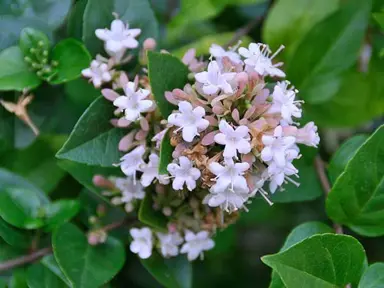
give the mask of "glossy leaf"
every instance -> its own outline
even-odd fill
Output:
[[[321,235],[316,235],[302,241],[284,251],[277,254],[262,257],[263,262],[275,270],[279,275],[287,288],[300,287],[304,282],[307,287],[342,287],[349,283],[357,283],[365,267],[365,253],[364,249],[358,241],[350,236],[342,235],[325,234]]]
[[[68,16],[67,32],[70,37],[80,40],[82,40],[83,26],[83,17],[88,0],[79,0],[74,3]]]
[[[57,158],[61,159],[65,159],[85,164],[102,166],[107,167],[112,167],[114,164],[119,163],[120,153],[117,148],[120,140],[124,135],[124,131],[121,129],[115,128],[110,124],[110,120],[113,116],[114,106],[103,97],[100,97],[91,104],[78,121],[67,141],[57,154]]]
[[[68,279],[74,287],[83,288],[91,288],[98,287],[110,280],[117,274],[124,264],[125,258],[125,253],[124,246],[117,240],[109,235],[105,244],[94,246],[89,245],[86,237],[74,224],[66,223],[57,229],[54,233],[52,238],[54,255],[59,265]]]
[[[169,135],[170,131],[167,131],[161,143],[160,150],[159,170],[159,174],[168,174],[167,166],[172,162],[172,155],[174,148],[171,144],[170,141],[170,137]]]
[[[376,263],[371,265],[370,265],[361,278],[358,288],[380,288],[384,287],[384,263]]]
[[[142,0],[138,1],[134,0],[112,0],[108,1],[100,0],[88,0],[83,17],[83,41],[93,56],[103,51],[103,42],[95,36],[95,29],[110,28],[111,23],[114,19],[113,12],[117,12],[121,20],[128,23],[131,28],[141,28],[141,33],[137,39],[138,39],[141,44],[148,37],[157,38],[158,34],[158,25],[154,14],[149,4],[148,0]]]
[[[339,175],[341,175],[350,159],[354,156],[359,147],[368,139],[368,135],[357,135],[350,138],[345,142],[342,145],[333,155],[328,168],[329,177],[332,183],[334,183]]]
[[[328,216],[336,222],[347,225],[353,230],[358,233],[365,236],[377,236],[384,235],[384,216],[383,203],[384,183],[384,153],[384,126],[381,126],[356,152],[352,158],[348,163],[344,171],[339,177],[333,187],[327,199],[326,208]]]
[[[298,46],[287,68],[287,73],[290,80],[300,91],[300,97],[309,103],[319,103],[324,102],[331,98],[340,89],[341,81],[338,76],[354,65],[358,57],[360,49],[365,33],[370,15],[371,5],[371,0],[364,1],[356,0],[350,1],[339,10],[316,25],[311,29]]]
[[[30,51],[30,49],[34,49],[38,48],[49,51],[50,47],[50,42],[46,34],[36,29],[27,27],[22,30],[20,34],[19,46],[25,56],[28,56],[36,61],[35,54]]]
[[[63,224],[73,218],[79,212],[80,208],[80,203],[76,200],[65,200],[61,199],[54,202],[54,203],[47,205],[43,208],[44,210],[44,216],[46,224],[45,229],[49,231]]]
[[[37,263],[32,265],[27,269],[27,283],[29,288],[56,288],[67,287],[67,286],[63,281],[47,268],[43,265],[41,263]]]
[[[21,91],[24,89],[32,89],[40,85],[41,81],[37,75],[34,72],[30,71],[27,65],[24,60],[24,55],[18,46],[13,46],[0,52],[0,90],[14,90]]]
[[[44,256],[41,260],[41,264],[42,264],[58,277],[68,286],[69,286],[70,288],[71,284],[62,271],[53,255],[46,255],[48,256]]]
[[[163,117],[166,118],[170,115],[175,106],[169,103],[166,99],[164,95],[166,91],[171,91],[176,88],[183,88],[188,81],[188,76],[189,70],[180,60],[175,57],[171,55],[148,51],[148,73],[153,93],[157,104]]]
[[[156,252],[153,252],[150,258],[146,259],[140,259],[141,263],[156,280],[165,287],[170,288],[192,288],[192,264],[187,259],[184,254],[182,255],[168,259],[165,259]]]
[[[32,240],[31,235],[16,229],[7,224],[1,217],[0,219],[0,237],[7,243],[12,246],[22,248],[26,248],[30,246]]]
[[[50,82],[53,84],[58,84],[70,81],[80,77],[81,75],[81,71],[89,66],[91,61],[91,57],[88,51],[85,47],[81,42],[74,39],[65,39],[57,44],[54,48],[52,52],[52,60],[57,62],[58,66],[55,68],[57,73],[54,77]]]
[[[160,212],[162,211],[157,211],[153,209],[153,202],[152,197],[150,193],[146,193],[145,197],[141,202],[141,203],[138,214],[138,218],[141,222],[162,232],[166,233],[167,231],[167,218]]]

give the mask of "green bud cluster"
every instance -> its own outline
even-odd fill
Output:
[[[59,63],[56,61],[49,59],[49,47],[46,47],[43,41],[39,41],[36,46],[29,49],[29,55],[24,57],[25,62],[27,63],[31,70],[33,70],[40,77],[44,79],[48,79],[54,75],[55,70]]]

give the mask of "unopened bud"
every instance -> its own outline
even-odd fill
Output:
[[[168,232],[171,233],[175,233],[177,230],[177,225],[174,223],[170,223],[168,226]]]
[[[248,74],[245,72],[241,72],[236,75],[236,80],[239,82],[243,83],[247,83],[248,81]]]
[[[44,73],[48,73],[52,72],[52,69],[49,67],[45,67],[43,70]]]
[[[107,233],[103,230],[97,230],[89,232],[88,237],[88,243],[93,246],[95,246],[99,244],[105,243],[105,242],[107,239]]]
[[[45,59],[42,59],[41,63],[46,64],[48,63],[48,59],[47,58],[43,58]]]
[[[48,50],[44,50],[43,52],[43,56],[46,56],[44,57],[48,56]]]
[[[38,63],[34,62],[30,65],[34,68],[37,69],[41,67],[42,66]]]
[[[95,175],[93,178],[93,184],[98,187],[102,188],[115,189],[115,187],[113,183],[108,179],[101,175]]]
[[[25,58],[24,56],[24,61],[28,63],[31,63],[32,61],[32,59],[30,57],[26,56]]]
[[[31,48],[30,47],[29,52],[33,54],[36,53],[36,49],[35,48]]]
[[[88,220],[90,224],[94,225],[95,224],[98,222],[98,218],[95,216],[90,216]]]
[[[102,204],[100,204],[97,206],[97,210],[96,211],[98,216],[101,217],[105,216],[106,212],[106,206]]]
[[[43,74],[44,73],[40,70],[36,72],[37,76],[41,77]]]
[[[55,67],[59,65],[59,62],[54,60],[51,62],[51,65]]]
[[[38,46],[43,47],[44,46],[44,42],[43,41],[39,41],[38,44]]]
[[[195,79],[195,74],[193,73],[189,73],[188,76],[188,80],[191,81]]]
[[[157,44],[155,39],[151,38],[147,38],[143,43],[143,46],[144,50],[154,50],[156,48]]]
[[[163,214],[168,217],[172,215],[172,209],[169,207],[164,207],[162,210]]]

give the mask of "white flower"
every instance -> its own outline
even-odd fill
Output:
[[[130,245],[130,249],[132,253],[138,254],[139,258],[146,259],[150,257],[152,253],[153,243],[152,236],[152,232],[149,228],[145,227],[144,228],[138,229],[139,228],[134,228],[130,229],[130,235],[132,236],[133,240]]]
[[[183,239],[178,232],[165,234],[163,233],[157,232],[156,234],[159,240],[160,244],[161,254],[165,257],[177,256],[179,253],[179,248],[180,247],[177,247],[183,243]]]
[[[176,132],[182,128],[182,135],[183,139],[187,142],[192,142],[195,136],[198,136],[200,132],[206,129],[209,125],[209,121],[203,118],[205,115],[205,111],[203,107],[197,107],[193,109],[192,105],[186,101],[181,101],[178,105],[180,113],[172,113],[168,118],[168,122],[173,125],[181,127],[174,132]]]
[[[136,199],[144,199],[145,195],[145,192],[142,185],[140,183],[136,183],[132,177],[128,177],[126,178],[113,178],[111,179],[116,187],[120,190],[122,194],[121,197],[115,197],[111,200],[113,204],[118,205],[125,203],[125,211],[129,213],[133,211],[133,206],[132,201]]]
[[[212,187],[209,194],[207,194],[203,200],[203,204],[207,204],[212,207],[216,207],[220,206],[224,210],[230,213],[244,207],[244,203],[248,200],[249,196],[249,188],[242,185],[241,186],[234,182],[233,185],[228,185],[225,189],[219,190]]]
[[[287,151],[295,145],[296,138],[292,136],[283,136],[283,131],[282,126],[277,126],[274,131],[273,136],[265,135],[262,136],[262,141],[265,146],[261,152],[261,159],[265,162],[269,163],[272,161],[274,161],[278,167],[284,167],[286,164],[286,155]]]
[[[149,163],[141,166],[141,170],[143,173],[141,177],[141,183],[144,187],[148,187],[153,181],[154,179],[158,179],[159,183],[163,184],[165,185],[169,183],[169,179],[165,177],[167,176],[165,175],[159,175],[158,168],[159,170],[159,157],[156,153],[151,153],[149,157]]]
[[[119,108],[120,110],[125,112],[125,119],[129,120],[129,121],[133,122],[137,120],[141,117],[141,113],[149,111],[153,105],[153,101],[144,99],[150,94],[150,91],[143,89],[136,90],[136,86],[134,82],[128,82],[124,87],[125,96],[121,96],[114,100],[113,104]]]
[[[129,25],[118,19],[114,19],[111,24],[111,29],[96,29],[95,33],[97,37],[105,42],[105,47],[106,51],[110,54],[118,53],[128,48],[129,49],[137,48],[139,44],[135,38],[141,33],[141,29],[129,29]]]
[[[314,122],[309,122],[302,128],[297,130],[296,138],[296,142],[310,146],[317,147],[320,141],[320,138],[317,132],[318,129]]]
[[[279,82],[275,85],[273,95],[272,93],[273,102],[271,106],[266,113],[281,113],[281,116],[284,121],[289,124],[293,123],[292,117],[300,118],[302,110],[298,107],[301,101],[295,101],[295,96],[298,91],[293,88],[288,89],[289,81],[282,81],[284,82]]]
[[[110,82],[112,79],[112,73],[109,69],[107,64],[97,60],[92,60],[90,67],[83,70],[82,71],[82,75],[85,77],[90,78],[90,80],[96,88],[98,88],[104,83]]]
[[[184,244],[183,245],[180,251],[182,253],[188,253],[187,257],[189,261],[193,261],[194,260],[205,251],[212,249],[214,246],[214,242],[213,240],[209,238],[209,233],[206,231],[201,231],[196,234],[186,229],[185,234],[185,239],[186,243]]]
[[[251,150],[251,146],[249,141],[250,139],[248,132],[249,130],[247,126],[242,125],[238,127],[234,130],[225,120],[221,120],[219,124],[219,129],[221,133],[219,133],[214,136],[214,141],[219,144],[225,145],[223,156],[227,158],[233,157],[237,157],[236,151],[240,153],[245,154],[249,153]]]
[[[120,166],[121,164],[121,169],[125,175],[135,177],[136,173],[136,171],[141,171],[141,167],[143,163],[144,164],[143,156],[145,152],[145,148],[142,144],[125,155],[120,159],[121,161]]]
[[[204,93],[209,94],[214,94],[221,90],[225,93],[229,94],[233,93],[233,89],[227,81],[233,80],[236,74],[237,73],[221,73],[219,65],[216,61],[211,61],[208,66],[208,71],[204,71],[196,74],[195,77],[197,81],[203,84],[202,88]]]
[[[248,189],[245,177],[243,176],[245,171],[246,171],[250,168],[249,164],[245,162],[239,163],[234,163],[233,158],[225,158],[225,166],[223,166],[217,162],[213,162],[209,164],[209,169],[212,173],[216,175],[216,184],[211,188],[217,192],[225,190],[229,185],[233,190],[234,182],[239,187],[243,187],[243,191]]]
[[[198,169],[193,167],[191,162],[186,156],[181,156],[179,159],[180,166],[175,163],[172,163],[167,166],[167,169],[172,176],[175,177],[173,180],[172,186],[174,190],[182,190],[185,182],[188,190],[191,191],[196,188],[196,180],[200,179],[201,173]]]
[[[272,64],[272,59],[282,50],[283,46],[270,57],[271,52],[268,46],[261,43],[257,44],[255,43],[251,43],[248,49],[241,47],[238,50],[239,54],[246,58],[244,61],[247,65],[253,68],[256,72],[262,76],[266,76],[269,75],[273,77],[275,76],[280,77],[286,77],[285,73],[278,68],[283,63]]]
[[[224,57],[228,57],[230,60],[231,61],[236,64],[240,64],[242,62],[239,54],[233,51],[227,51],[225,50],[220,46],[216,44],[212,44],[209,50],[210,54],[216,58],[216,59],[220,60]]]
[[[276,191],[277,187],[281,186],[284,182],[284,180],[287,180],[293,183],[294,185],[299,186],[299,184],[287,176],[295,175],[299,172],[293,165],[291,162],[287,161],[286,162],[285,166],[281,167],[277,166],[275,162],[273,162],[268,166],[268,170],[267,170],[270,177],[270,181],[269,186],[271,193],[274,193]]]

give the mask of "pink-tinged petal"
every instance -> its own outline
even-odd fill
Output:
[[[209,123],[210,126],[217,126],[218,124],[218,120],[213,116],[205,116],[205,118]]]
[[[202,145],[207,146],[214,144],[215,140],[214,139],[215,135],[219,132],[217,131],[213,131],[207,134],[202,138],[201,143]]]
[[[96,29],[95,31],[95,35],[101,40],[106,41],[109,39],[109,31],[106,29]]]
[[[197,132],[197,127],[193,125],[189,125],[191,126],[187,126],[183,127],[182,132],[182,136],[184,141],[188,142],[192,142],[194,138],[198,133]]]
[[[226,140],[226,135],[222,133],[219,133],[214,136],[214,141],[219,144],[224,145],[225,145],[227,141]]]
[[[202,83],[206,83],[208,76],[208,72],[205,71],[195,74],[195,78],[198,82]]]
[[[184,181],[185,183],[185,178],[177,177],[175,179],[174,177],[172,184],[172,188],[175,190],[181,190],[183,189]]]
[[[248,136],[249,128],[246,126],[242,126],[244,125],[237,127],[235,131],[236,136],[239,137],[244,138]]]
[[[119,142],[119,143],[118,147],[119,151],[123,151],[125,152],[132,148],[134,136],[136,134],[131,132],[122,138]]]
[[[118,118],[117,127],[124,128],[128,127],[132,122],[124,118],[120,118],[119,120]]]
[[[235,108],[232,112],[232,118],[238,123],[240,121],[240,117],[238,109]]]
[[[182,62],[186,65],[190,64],[193,59],[194,59],[196,54],[196,50],[193,48],[192,48],[188,50],[184,55],[182,59]]]
[[[149,131],[149,124],[147,119],[143,117],[143,118],[140,119],[140,125],[141,129],[145,131]]]
[[[108,100],[112,102],[116,100],[116,99],[121,96],[113,90],[111,89],[102,89],[101,92],[104,97]]]
[[[136,133],[135,138],[138,141],[142,141],[146,140],[148,133],[148,131],[140,130]]]
[[[212,109],[212,112],[217,115],[222,115],[224,112],[224,108],[220,105],[216,104],[218,105],[214,105]]]
[[[168,91],[166,91],[164,95],[168,102],[172,103],[170,104],[178,105],[178,102],[174,96],[172,92]]]

